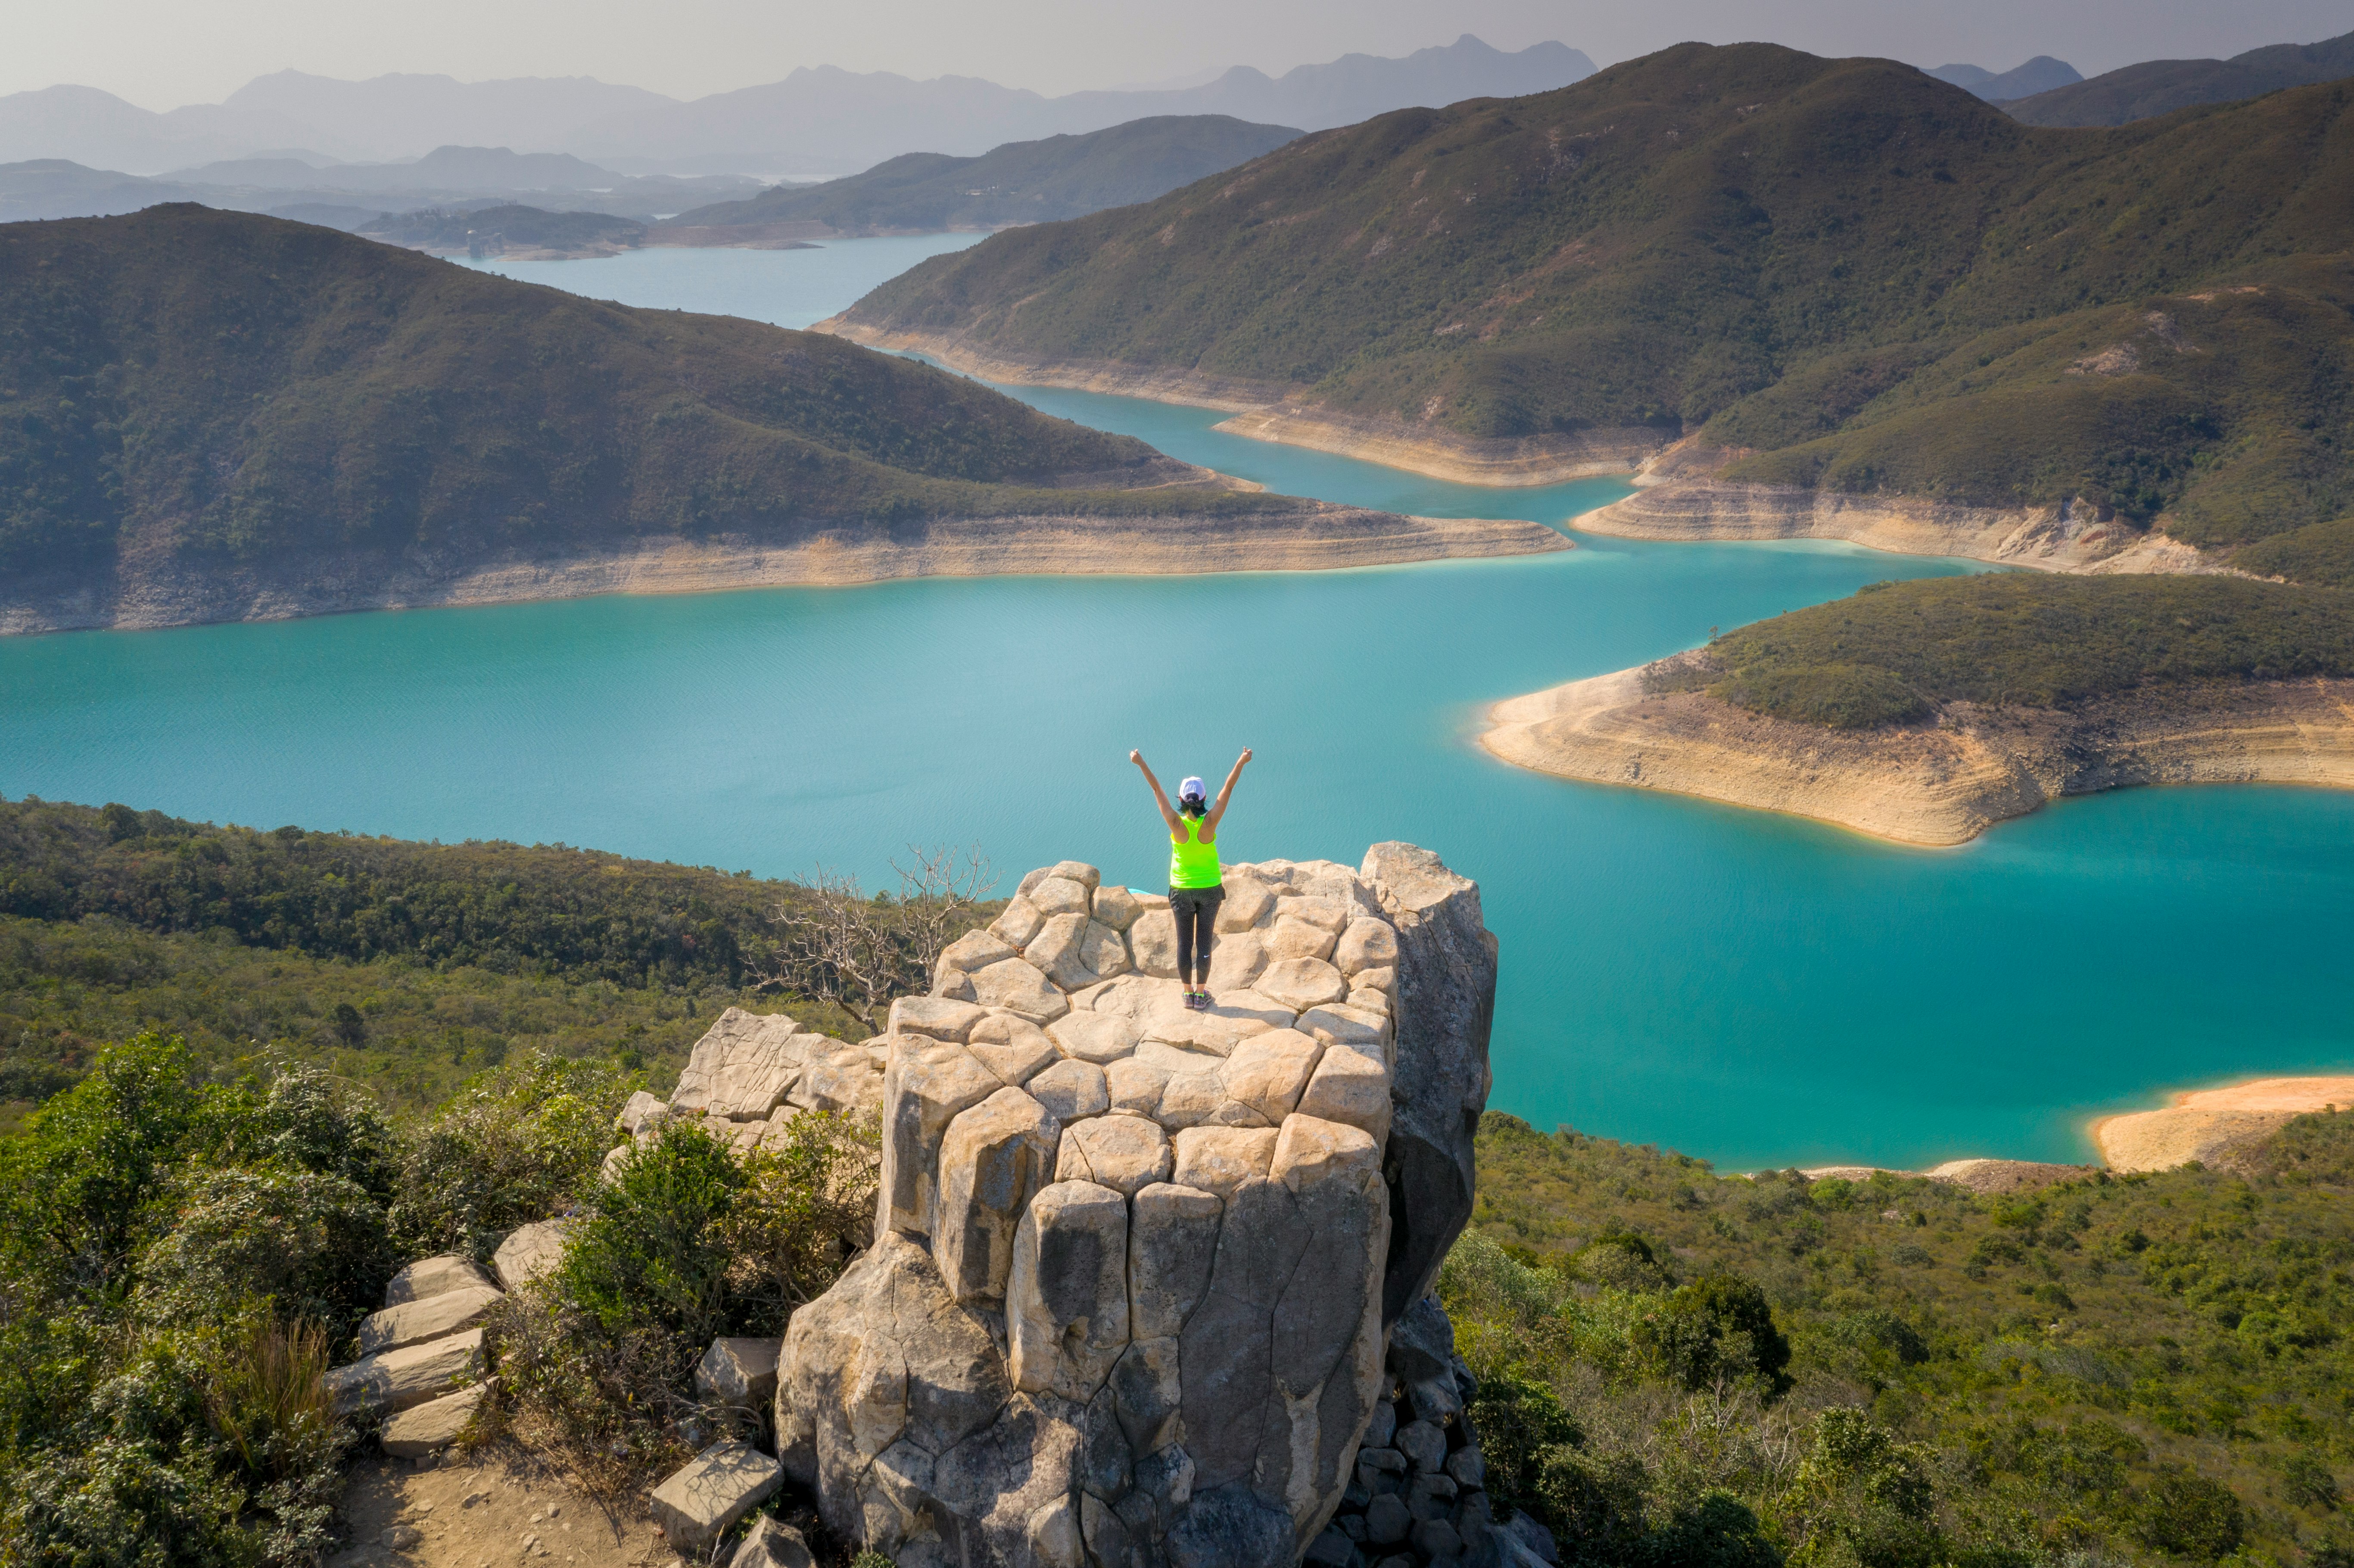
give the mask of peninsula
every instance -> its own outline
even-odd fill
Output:
[[[2354,594],[2221,577],[2091,577],[2016,575],[1895,583],[1734,630],[1704,648],[1649,665],[1575,681],[1497,704],[1481,745],[1503,761],[1566,778],[1650,789],[1805,816],[1900,842],[1951,846],[2055,798],[2139,784],[2251,782],[2354,788]]]
[[[1770,45],[1690,45],[1625,62],[1556,91],[1400,111],[1301,139],[1144,205],[1006,232],[884,283],[822,329],[932,356],[990,379],[1116,390],[1230,410],[1229,430],[1353,454],[1464,482],[1533,485],[1598,471],[1638,471],[1644,493],[1579,525],[1660,538],[1833,537],[2077,570],[2252,569],[2241,553],[2354,511],[2354,440],[2337,371],[2354,338],[2347,304],[2354,211],[2335,196],[2354,170],[2353,100],[2333,82],[2094,130],[2028,126],[1967,91],[1887,59],[1825,59]]]
[[[997,572],[1185,572],[1340,567],[1568,549],[1560,533],[1535,523],[1411,518],[1279,495],[1166,457],[1141,442],[1052,418],[961,377],[839,341],[732,318],[633,309],[506,280],[320,228],[186,205],[115,217],[0,226],[0,633],[264,619],[373,608]]]

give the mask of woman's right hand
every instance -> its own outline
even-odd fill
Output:
[[[1140,750],[1132,749],[1129,754],[1129,760],[1133,764],[1140,766],[1142,761]]]

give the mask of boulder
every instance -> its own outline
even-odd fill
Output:
[[[977,929],[965,933],[942,949],[938,965],[939,971],[970,972],[1014,956],[1018,949],[991,931]]]
[[[1138,895],[1126,887],[1099,887],[1093,896],[1092,910],[1094,918],[1114,931],[1126,933],[1145,909],[1145,905]]]
[[[1061,1129],[1056,1118],[1023,1089],[1007,1086],[957,1116],[950,1123],[940,1145],[938,1197],[931,1234],[935,1260],[951,1295],[960,1301],[993,1301],[1004,1296],[1015,1229],[1034,1195],[1054,1179]]]
[[[727,1568],[815,1568],[815,1559],[801,1533],[771,1515],[759,1517],[728,1560]]]
[[[724,1337],[715,1340],[697,1366],[695,1382],[697,1392],[705,1398],[734,1407],[756,1408],[774,1398],[781,1345],[780,1340],[762,1337]]]
[[[1394,1107],[1385,1158],[1393,1172],[1393,1254],[1384,1285],[1384,1321],[1390,1323],[1428,1291],[1446,1253],[1470,1216],[1474,1196],[1473,1136],[1492,1080],[1488,1059],[1498,970],[1498,945],[1482,923],[1478,885],[1450,871],[1431,851],[1388,842],[1369,848],[1361,873],[1397,935],[1397,979]],[[1327,1013],[1344,1018],[1348,1010],[1326,1009]]]
[[[454,1290],[475,1288],[493,1288],[492,1280],[470,1259],[455,1255],[442,1255],[417,1260],[399,1269],[387,1287],[384,1304],[389,1308]]]
[[[1100,1065],[1121,1059],[1132,1052],[1142,1033],[1137,1025],[1115,1013],[1089,1012],[1070,1013],[1050,1024],[1046,1032],[1065,1055],[1070,1058]]]
[[[967,1039],[968,1048],[994,1075],[1008,1085],[1019,1086],[1062,1057],[1051,1038],[1039,1026],[1014,1013],[988,1013],[973,1026]]]
[[[1147,976],[1172,980],[1176,978],[1176,931],[1173,915],[1168,909],[1164,900],[1159,907],[1147,907],[1129,927],[1126,938],[1136,970]]]
[[[1031,1078],[1026,1085],[1027,1091],[1062,1124],[1104,1114],[1110,1107],[1104,1068],[1084,1061],[1060,1059]]]
[[[674,1113],[720,1116],[734,1119],[763,1120],[784,1098],[802,1066],[803,1050],[793,1039],[800,1031],[796,1022],[784,1014],[757,1015],[731,1006],[696,1043],[669,1102]]]
[[[883,1096],[884,1066],[867,1048],[823,1037],[808,1037],[811,1052],[799,1079],[788,1095],[788,1103],[797,1108],[834,1112],[859,1119],[878,1114]]]
[[[986,1563],[1010,1568],[1286,1568],[1306,1558],[1371,1564],[1425,1544],[1482,1562],[1503,1552],[1460,1405],[1471,1383],[1421,1314],[1398,1322],[1468,1214],[1469,1135],[1482,1099],[1495,961],[1471,885],[1411,846],[1381,845],[1360,872],[1325,861],[1229,867],[1207,1012],[1180,1003],[1165,899],[1112,886],[1076,861],[1033,872],[993,930],[941,959],[931,997],[900,1003],[883,1049],[884,1192],[877,1240],[788,1330],[774,1404],[779,1457],[837,1533],[914,1566]],[[1394,1439],[1400,1409],[1446,1433],[1435,1468],[1360,1438]],[[1416,1144],[1402,1161],[1399,1127],[1412,1110]]]
[[[334,1414],[341,1417],[366,1410],[398,1412],[422,1404],[450,1391],[459,1380],[475,1370],[482,1345],[483,1332],[478,1328],[458,1334],[380,1352],[329,1371],[323,1380]]]
[[[951,1043],[965,1043],[972,1027],[989,1015],[982,1008],[971,1003],[941,997],[905,997],[893,1001],[888,1014],[888,1034],[919,1034]]]
[[[894,1036],[883,1092],[881,1193],[877,1229],[927,1236],[931,1229],[938,1156],[949,1125],[957,1116],[1005,1086],[965,1046],[918,1036]]]
[[[1320,1043],[1290,1028],[1253,1035],[1238,1044],[1225,1064],[1220,1078],[1228,1096],[1257,1111],[1268,1126],[1278,1124],[1293,1111],[1324,1050]]]
[[[988,928],[988,933],[1008,945],[1015,953],[1026,947],[1035,937],[1045,917],[1044,913],[1024,896],[1018,895],[1009,901],[1007,906]],[[991,966],[981,964],[964,966],[971,972]]]
[[[721,1536],[780,1488],[784,1474],[778,1461],[743,1442],[726,1441],[711,1446],[656,1487],[648,1497],[650,1510],[670,1546],[683,1552],[696,1552]]]
[[[970,977],[976,1002],[985,1007],[1008,1011],[1037,1023],[1049,1022],[1068,1012],[1070,1005],[1066,992],[1056,988],[1038,968],[1022,958],[1013,958],[973,971]]]
[[[639,1090],[632,1093],[616,1119],[616,1129],[634,1137],[656,1125],[668,1115],[669,1107],[665,1102],[647,1091]]]
[[[1137,1116],[1108,1115],[1077,1122],[1063,1130],[1054,1175],[1056,1182],[1091,1182],[1131,1196],[1145,1186],[1167,1180],[1172,1167],[1172,1152],[1165,1131],[1154,1122]]]
[[[1058,1181],[1040,1192],[1024,1215],[1017,1235],[1007,1298],[1008,1367],[1015,1386],[1026,1393],[1054,1393],[1083,1404],[1094,1398],[1129,1342],[1127,1274],[1128,1208],[1124,1195],[1104,1185],[1076,1180]]]
[[[1031,887],[1024,896],[1051,921],[1057,916],[1075,915],[1084,918],[1090,912],[1091,892],[1087,885],[1074,879],[1050,875]]]
[[[404,1303],[371,1314],[363,1319],[356,1333],[358,1352],[363,1356],[462,1331],[480,1322],[504,1295],[485,1284],[445,1291],[421,1300]]]
[[[394,1414],[380,1429],[381,1448],[390,1457],[413,1459],[435,1453],[457,1441],[480,1403],[484,1385],[475,1385],[428,1400]]]
[[[1231,868],[1225,879],[1225,895],[1221,903],[1215,927],[1217,934],[1240,933],[1253,929],[1274,912],[1275,895],[1266,885],[1249,877],[1235,875]]]
[[[493,1270],[500,1285],[512,1293],[554,1269],[561,1262],[566,1237],[572,1223],[567,1218],[559,1218],[522,1225],[504,1238],[493,1258]]]

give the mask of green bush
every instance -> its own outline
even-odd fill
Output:
[[[1547,1453],[1558,1446],[1575,1446],[1582,1440],[1578,1428],[1549,1385],[1515,1370],[1500,1369],[1479,1373],[1478,1394],[1471,1406],[1473,1427],[1479,1434],[1488,1490],[1499,1517],[1507,1517],[1513,1508],[1525,1508],[1534,1512],[1542,1506],[1538,1489]]]
[[[174,1213],[169,1227],[141,1255],[136,1301],[142,1318],[163,1324],[216,1318],[225,1305],[251,1299],[274,1303],[279,1313],[331,1326],[339,1338],[380,1304],[386,1282],[402,1261],[391,1246],[384,1210],[364,1189],[343,1178],[298,1168],[199,1169],[179,1181],[168,1202]]]
[[[1646,1314],[1636,1326],[1635,1343],[1649,1356],[1661,1376],[1694,1391],[1720,1380],[1754,1382],[1768,1391],[1781,1386],[1791,1354],[1789,1344],[1776,1327],[1764,1294],[1754,1283],[1719,1271],[1673,1291],[1662,1305]]]
[[[1770,667],[1740,671],[1710,688],[1712,694],[1737,705],[1781,718],[1840,729],[1865,729],[1921,720],[1933,715],[1935,706],[1896,675],[1888,671],[1850,663]]]
[[[391,1224],[403,1247],[412,1254],[454,1248],[486,1256],[503,1233],[557,1213],[584,1193],[614,1139],[614,1118],[642,1080],[613,1066],[534,1053],[470,1079],[409,1144],[404,1153]]]
[[[2144,1491],[2134,1511],[2134,1531],[2142,1543],[2162,1553],[2200,1561],[2213,1561],[2231,1553],[2243,1542],[2248,1512],[2234,1493],[2221,1481],[2182,1467],[2168,1467]]]

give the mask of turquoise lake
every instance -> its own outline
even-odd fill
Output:
[[[1227,831],[1236,856],[1355,859],[1375,839],[1415,840],[1478,880],[1502,951],[1491,1104],[1533,1121],[1679,1148],[1734,1169],[1848,1160],[1911,1166],[1967,1154],[2084,1158],[2084,1118],[2206,1081],[2354,1065],[2354,795],[2269,789],[2146,789],[2062,803],[1951,852],[1898,848],[1800,820],[1548,779],[1497,765],[1472,744],[1485,705],[1500,697],[1661,656],[1725,627],[1888,579],[1977,568],[1830,545],[1651,546],[1585,535],[1564,556],[1320,574],[956,580],[346,616],[292,622],[0,640],[0,792],[154,807],[191,817],[429,837],[560,842],[785,876],[823,863],[881,883],[907,842],[979,842],[1006,875],[1070,854],[1140,886],[1165,874],[1156,820],[1124,754],[1140,746],[1163,774],[1220,776],[1242,746],[1257,749]],[[1427,514],[1522,515],[1558,524],[1625,492],[1616,482],[1489,491],[1216,434],[1212,412],[1080,394],[1019,390],[1038,406],[1289,492]],[[907,241],[861,241],[816,252],[643,252],[610,261],[502,265],[502,271],[632,303],[726,310],[792,324],[822,317],[925,251]]]

